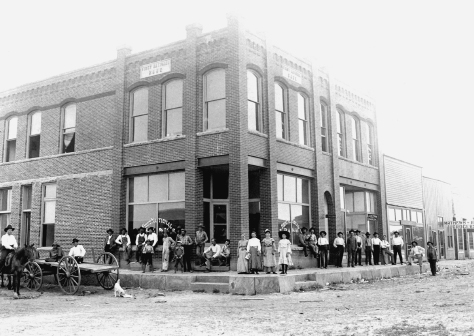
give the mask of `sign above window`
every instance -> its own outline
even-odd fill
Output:
[[[153,76],[158,75],[172,71],[171,70],[171,59],[165,59],[167,60],[162,60],[160,61],[147,64],[140,67],[140,79],[141,79]]]
[[[293,81],[299,84],[302,84],[302,73],[298,71],[285,66],[284,65],[282,72],[284,77]]]

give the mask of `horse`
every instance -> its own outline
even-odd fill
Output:
[[[29,261],[31,262],[35,260],[37,254],[36,249],[33,244],[29,245],[25,244],[25,247],[13,252],[13,257],[11,258],[11,262],[9,266],[4,265],[4,266],[0,271],[1,283],[1,287],[4,287],[4,281],[3,276],[4,274],[8,276],[8,284],[7,289],[14,289],[14,298],[18,299],[20,294],[20,280],[23,275],[24,269],[25,264]],[[12,286],[11,279],[13,275],[13,284]]]

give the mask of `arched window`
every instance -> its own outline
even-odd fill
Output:
[[[344,157],[345,155],[345,147],[344,143],[345,139],[344,132],[344,115],[341,111],[337,111],[336,117],[337,119],[337,125],[338,145],[338,155]]]
[[[163,87],[163,130],[163,137],[173,136],[182,134],[183,100],[183,80],[179,79],[168,81]]]
[[[42,114],[39,110],[30,114],[28,119],[29,121],[29,126],[28,149],[28,158],[35,158],[40,156],[40,148],[41,126],[41,120]]]
[[[255,130],[261,132],[263,131],[262,123],[261,108],[261,98],[260,81],[260,77],[256,75],[253,71],[249,70],[247,72],[247,84],[248,106],[248,126],[249,130]]]
[[[353,143],[353,159],[357,161],[361,162],[360,143],[360,123],[358,118],[353,116],[350,118],[351,120],[352,135]]]
[[[375,166],[374,147],[373,149],[374,142],[373,127],[370,123],[366,122],[365,121],[365,126],[367,138],[367,149],[368,163],[371,165]]]
[[[322,151],[325,152],[330,152],[329,147],[329,137],[328,116],[328,108],[326,104],[322,102],[320,104],[320,112],[321,142]]]
[[[308,106],[306,97],[299,93],[298,93],[297,97],[298,109],[298,116],[299,138],[299,143],[302,145],[309,145],[309,129]]]
[[[204,106],[203,127],[204,131],[218,129],[226,128],[226,94],[225,73],[225,69],[219,68],[207,72],[204,76]]]
[[[75,152],[76,115],[76,104],[72,103],[65,106],[62,110],[61,148],[61,153],[66,153]]]
[[[287,139],[288,134],[287,125],[287,111],[285,95],[286,91],[279,83],[275,83],[275,111],[276,133],[277,138]]]
[[[12,117],[7,120],[6,125],[6,137],[5,158],[5,162],[8,162],[15,161],[16,157],[16,146],[17,134],[18,118],[16,117]]]
[[[131,92],[130,99],[131,108],[130,135],[130,142],[139,142],[148,140],[148,98],[148,87],[140,87]]]

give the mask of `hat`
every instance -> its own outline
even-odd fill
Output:
[[[78,242],[80,241],[76,238],[75,237],[72,241],[72,243],[77,242]]]
[[[59,246],[57,247],[61,246],[56,242],[58,241],[54,241],[52,245],[54,247],[55,246]]]
[[[374,236],[379,234],[376,232],[373,233]]]
[[[197,228],[201,227],[204,228],[204,225],[200,224],[196,226],[198,227]]]
[[[148,231],[152,230],[153,232],[154,230],[155,229],[151,226],[147,228]]]
[[[126,234],[127,230],[125,228],[121,228],[120,231],[121,232],[125,231]]]
[[[416,241],[412,241],[412,246],[414,244],[418,245],[418,243]]]
[[[115,232],[111,229],[109,229],[105,232],[107,233],[111,233],[112,234]]]
[[[308,230],[311,231],[315,232],[316,231],[314,227],[312,227]]]
[[[179,240],[175,243],[182,243],[181,240]]]
[[[360,230],[356,230],[355,233],[361,233],[361,231]]]
[[[4,228],[5,233],[6,232],[10,229],[13,231],[16,230],[12,227],[13,226],[9,224],[8,226]]]
[[[434,243],[430,241],[428,241],[427,244],[430,244],[434,245]]]
[[[341,234],[342,235],[344,234],[342,232],[338,232],[337,235]]]
[[[366,236],[370,236],[370,233],[368,232],[365,233]]]
[[[142,231],[140,230],[146,231],[146,228],[144,227],[140,227],[139,230]]]
[[[301,229],[301,233],[302,232],[309,230],[305,227],[302,227]]]
[[[395,234],[399,234],[399,232],[397,231],[392,232]]]
[[[326,231],[321,231],[320,234],[321,236],[322,234],[327,235]]]
[[[281,239],[282,239],[282,235],[285,234],[287,239],[288,237],[289,239],[290,233],[287,228],[284,228],[282,229],[278,232],[278,234],[280,238]]]
[[[267,232],[271,234],[271,231],[269,229],[265,229],[264,233],[266,234]]]
[[[352,228],[349,232],[350,233],[354,233],[355,232]]]

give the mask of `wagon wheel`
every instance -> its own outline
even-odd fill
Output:
[[[24,267],[23,276],[23,281],[24,287],[30,290],[34,290],[37,291],[41,288],[43,281],[42,270],[40,266],[35,262],[31,262],[27,262]]]
[[[80,284],[81,280],[81,276],[80,269],[78,264],[74,258],[70,256],[65,256],[58,262],[57,271],[57,280],[60,287],[63,292],[70,295],[74,294],[78,291]]]
[[[117,260],[114,255],[108,252],[105,252],[98,256],[97,264],[114,266],[115,269],[105,271],[98,273],[96,273],[99,284],[105,289],[109,290],[113,289],[115,284],[119,277],[119,265]]]

